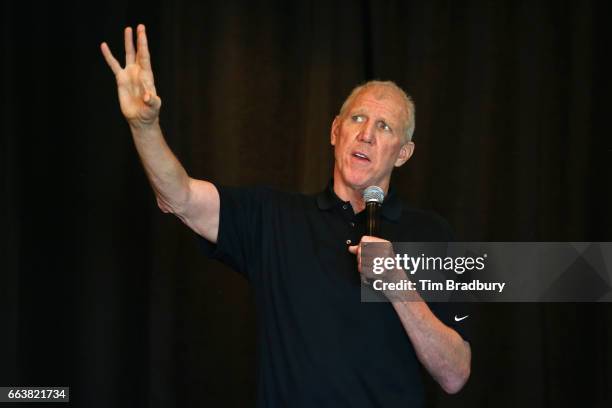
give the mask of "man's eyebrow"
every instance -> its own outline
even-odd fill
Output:
[[[378,117],[376,121],[383,122],[387,125],[391,127],[393,127],[395,126],[393,121],[390,120],[386,117]]]
[[[383,122],[392,129],[394,129],[397,127],[395,123],[386,117],[380,116],[374,118],[375,121],[379,122]],[[368,116],[372,117],[362,109],[364,108],[356,108],[355,110],[349,111],[349,115],[350,117],[358,115],[367,116]]]

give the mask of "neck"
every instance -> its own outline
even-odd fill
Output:
[[[333,188],[334,192],[341,200],[350,202],[353,209],[356,214],[364,210],[365,206],[365,203],[363,199],[363,191],[369,186],[351,186],[343,182],[341,178],[336,175],[334,178],[334,183]],[[389,186],[389,181],[377,185],[384,191],[386,197]]]

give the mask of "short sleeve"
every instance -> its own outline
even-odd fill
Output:
[[[263,234],[262,227],[263,212],[266,194],[268,196],[268,190],[260,187],[246,188],[241,188],[222,186],[216,186],[220,197],[220,208],[218,237],[215,245],[202,237],[198,236],[200,248],[205,255],[211,258],[216,259],[226,264],[250,280],[251,278],[252,266],[257,264],[257,259],[262,255],[258,249]]]
[[[464,302],[433,302],[428,305],[437,318],[447,326],[456,331],[465,341],[470,342],[471,334],[471,329],[472,323],[475,317],[471,315],[472,304]],[[455,242],[455,235],[453,230],[449,223],[443,218],[436,214],[434,214],[435,225],[437,226],[436,240],[442,242]]]
[[[456,331],[465,341],[470,342],[471,340],[471,329],[472,323],[475,318],[471,312],[472,307],[470,303],[450,302],[436,302],[427,304],[439,320],[447,326]]]

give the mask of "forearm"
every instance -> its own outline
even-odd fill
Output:
[[[395,310],[413,345],[419,360],[446,392],[455,393],[459,391],[466,382],[470,374],[471,351],[469,344],[463,340],[459,334],[442,323],[431,311],[424,301],[401,301],[392,303]]]
[[[156,195],[158,204],[162,211],[174,213],[180,215],[189,200],[190,179],[184,168],[168,146],[163,136],[158,120],[148,126],[135,126],[130,124],[130,128],[136,148],[147,176]]]

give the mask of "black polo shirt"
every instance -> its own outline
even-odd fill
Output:
[[[424,397],[420,366],[412,345],[392,305],[388,303],[360,303],[360,280],[355,256],[348,252],[348,246],[358,243],[365,230],[365,211],[355,215],[349,202],[344,202],[335,196],[331,182],[323,193],[312,195],[280,192],[267,188],[233,188],[217,186],[220,196],[220,221],[217,245],[202,239],[204,251],[242,274],[250,281],[254,294],[258,327],[257,344],[259,354],[257,407],[422,407]],[[435,214],[404,207],[392,189],[382,207],[381,238],[397,242],[414,241],[451,241],[451,232],[446,222]],[[448,325],[452,327],[450,316],[437,315]]]

